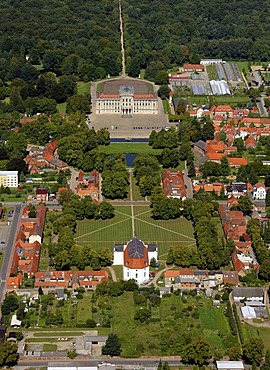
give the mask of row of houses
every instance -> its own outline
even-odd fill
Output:
[[[195,162],[195,168],[199,169],[200,165],[208,161],[211,161],[216,163],[220,163],[222,158],[232,153],[237,152],[237,147],[233,146],[229,146],[222,141],[216,139],[212,140],[208,140],[205,142],[202,140],[200,140],[194,144],[194,149],[195,155],[200,158]],[[249,164],[246,158],[232,157],[227,157],[230,168],[231,167],[239,168],[240,166],[245,165]]]
[[[29,216],[30,210],[28,206],[24,207],[19,226],[19,230],[16,236],[15,245],[15,249],[10,272],[11,275],[17,275],[18,272],[22,272],[22,274],[26,274],[29,278],[34,276],[38,269],[41,248],[41,244],[42,240],[46,214],[46,206],[43,204],[41,204],[36,207],[36,215],[33,219]]]
[[[222,225],[224,233],[227,239],[233,239],[235,247],[231,255],[234,268],[240,276],[244,276],[252,270],[258,271],[259,265],[255,254],[253,250],[250,236],[247,233],[247,220],[242,211],[234,211],[230,210],[230,206],[234,203],[228,202],[229,206],[224,205],[220,205],[218,210]]]
[[[57,150],[58,146],[58,142],[59,141],[55,140],[46,145],[47,146],[28,145],[26,150],[28,153],[24,160],[28,166],[28,170],[30,174],[38,174],[44,171],[45,168],[53,168],[57,170],[64,170],[69,168],[67,164],[58,158]]]
[[[108,272],[103,270],[95,271],[90,270],[88,271],[51,271],[35,272],[34,276],[35,278],[34,287],[37,288],[41,287],[43,289],[55,290],[64,288],[75,289],[82,287],[86,289],[95,290],[97,285],[104,281],[108,282]],[[12,290],[19,289],[22,283],[23,279],[23,275],[19,273],[13,277],[9,277],[7,281],[7,289]]]
[[[175,290],[179,289],[182,290],[199,288],[204,289],[215,287],[222,284],[227,285],[238,285],[239,281],[238,279],[238,275],[236,271],[219,271],[197,270],[193,270],[189,268],[184,268],[177,270],[168,270],[164,272],[165,283],[165,287],[170,288],[172,287]]]
[[[233,182],[230,184],[224,184],[218,181],[211,183],[204,182],[194,181],[193,186],[193,192],[203,191],[208,192],[213,192],[219,195],[224,191],[224,195],[231,199],[228,205],[232,206],[233,205],[237,205],[238,203],[237,199],[249,193],[254,200],[266,200],[267,188],[263,183],[259,182],[252,186],[252,184],[243,182]]]

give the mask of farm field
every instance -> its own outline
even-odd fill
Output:
[[[149,206],[134,206],[134,216],[135,232],[138,237],[146,243],[157,243],[159,248],[159,258],[165,258],[170,246],[175,245],[184,245],[188,247],[195,245],[192,223],[183,218],[172,220],[153,220],[151,217],[151,210]],[[131,206],[115,206],[116,215],[113,219],[104,221],[100,220],[85,220],[77,222],[77,230],[75,240],[78,245],[82,245],[85,243],[90,244],[95,248],[105,247],[112,248],[115,243],[125,243],[132,238]]]

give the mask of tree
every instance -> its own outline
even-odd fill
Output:
[[[96,218],[100,218],[104,220],[106,219],[110,219],[114,217],[114,207],[109,203],[105,201],[104,201],[102,202],[101,202],[98,208],[97,214]]]
[[[186,103],[184,99],[180,99],[177,105],[176,110],[176,114],[180,115],[181,113],[185,113],[187,108],[186,105]]]
[[[239,198],[237,208],[245,214],[245,215],[250,214],[251,214],[253,207],[253,206],[252,202],[250,198],[246,193],[246,195]]]
[[[267,208],[269,205],[270,207],[270,189],[268,189],[266,195],[266,200],[265,200]]]
[[[227,157],[225,156],[221,158],[220,165],[220,169],[221,175],[226,176],[228,176],[230,173],[230,169]]]
[[[146,322],[151,316],[151,310],[147,308],[144,308],[140,309],[135,312],[134,319],[140,321],[142,323]]]
[[[6,341],[0,348],[0,367],[8,366],[12,366],[16,364],[17,360],[17,353],[18,347],[16,343],[14,343]]]
[[[78,355],[76,351],[74,350],[69,351],[67,352],[67,356],[71,359],[73,359]]]
[[[210,347],[208,343],[201,339],[197,339],[183,348],[181,355],[182,359],[184,363],[200,365],[201,366],[205,364],[209,361],[210,357]]]
[[[244,345],[243,350],[243,356],[246,361],[250,364],[256,363],[258,366],[261,362],[263,357],[264,349],[264,344],[262,339],[261,338],[253,337]]]
[[[10,294],[9,296],[8,294],[3,302],[2,307],[2,314],[4,315],[8,315],[12,312],[16,311],[19,307],[17,295],[16,297],[14,294]]]
[[[160,70],[160,72],[159,70],[155,76],[154,80],[157,85],[165,85],[169,82],[168,78],[168,74],[166,70]]]
[[[167,85],[164,85],[160,86],[160,87],[158,91],[158,94],[161,99],[164,100],[167,98],[167,99],[169,98],[169,94],[171,90],[170,89]]]
[[[108,336],[105,346],[102,347],[102,353],[103,355],[118,356],[121,354],[121,344],[119,339],[117,335],[113,333],[110,333]]]
[[[153,257],[150,261],[150,265],[153,269],[154,268],[156,267],[156,263],[157,263],[156,259]]]

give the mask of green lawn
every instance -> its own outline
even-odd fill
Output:
[[[43,347],[43,351],[56,351],[57,349],[57,345],[55,344],[44,344]]]
[[[159,257],[165,258],[169,247],[173,245],[183,245],[187,247],[195,245],[192,223],[184,218],[173,220],[155,220],[151,218],[151,210],[149,206],[134,206],[135,226],[135,231],[137,236],[146,243],[157,243],[159,248]],[[112,248],[115,243],[125,243],[132,238],[131,208],[128,206],[115,206],[116,216],[110,220],[85,220],[77,222],[77,230],[75,240],[78,245],[82,245],[87,243],[98,249],[102,246]]]
[[[77,227],[75,240],[78,245],[83,245],[84,243],[91,244],[93,247],[98,248],[104,246],[111,248],[116,243],[123,243],[132,238],[132,228],[130,214],[131,216],[131,208],[128,206],[122,206],[120,207],[115,207],[116,211],[117,211],[115,216],[113,219],[105,220],[85,220],[77,222]]]
[[[86,93],[90,94],[90,89],[91,83],[89,82],[84,82],[80,81],[78,82],[77,83],[77,91],[78,95],[82,95]]]
[[[62,113],[64,114],[66,113],[66,109],[67,103],[65,102],[63,103],[61,103],[57,104],[57,109],[58,113]]]
[[[245,341],[249,340],[250,339],[253,337],[258,337],[258,336],[262,339],[264,343],[264,347],[265,351],[268,350],[270,350],[270,328],[266,328],[254,327],[250,325],[246,324],[244,324],[244,325],[242,328]]]
[[[110,145],[106,146],[101,146],[100,145],[99,150],[107,154],[115,154],[119,153],[134,154],[147,154],[160,155],[162,151],[161,149],[152,149],[152,148],[148,143],[144,142],[140,143],[124,142],[122,143],[110,143]]]
[[[219,309],[213,306],[212,300],[206,300],[203,307],[200,308],[200,319],[203,331],[204,336],[212,347],[220,350],[224,352],[228,346],[229,348],[236,339],[231,335],[229,325],[224,313],[226,306],[225,304],[222,304]]]
[[[22,202],[26,200],[26,195],[24,194],[20,194],[20,196],[18,197],[14,194],[1,194],[1,201],[6,202]]]
[[[121,265],[114,265],[113,268],[115,272],[116,276],[118,280],[122,280],[123,278],[123,266]]]
[[[164,112],[165,114],[169,114],[171,113],[170,110],[169,103],[167,99],[164,99],[162,100]]]
[[[87,319],[91,319],[92,317],[91,306],[92,306],[91,302],[92,292],[85,292],[84,295],[83,299],[78,299],[77,310],[77,324],[85,324]]]
[[[50,338],[54,336],[59,337],[58,328],[56,333],[55,328],[53,332],[48,332],[48,329],[46,327],[46,331],[42,331],[36,332],[34,333],[34,337],[44,338],[48,337]],[[63,332],[62,330],[61,335],[67,336],[74,337],[75,333],[76,335],[77,336],[85,334],[81,331],[76,331],[74,334],[74,331],[65,331],[68,329],[63,329]],[[77,329],[80,330],[82,329]]]
[[[139,188],[136,184],[136,180],[134,176],[132,176],[132,188],[133,196],[133,200],[144,200],[144,197],[141,196]]]

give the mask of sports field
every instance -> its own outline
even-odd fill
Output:
[[[134,230],[136,235],[147,244],[150,243],[157,243],[159,248],[159,258],[165,258],[169,247],[175,245],[195,246],[195,240],[193,234],[193,228],[191,222],[183,218],[165,221],[161,220],[153,220],[151,217],[151,210],[149,206],[134,206]],[[131,239],[133,235],[132,226],[132,213],[131,206],[115,206],[115,217],[110,220],[85,220],[77,222],[77,230],[75,240],[78,245],[89,244],[98,249],[102,246],[112,248],[114,244],[120,244],[125,243]]]

